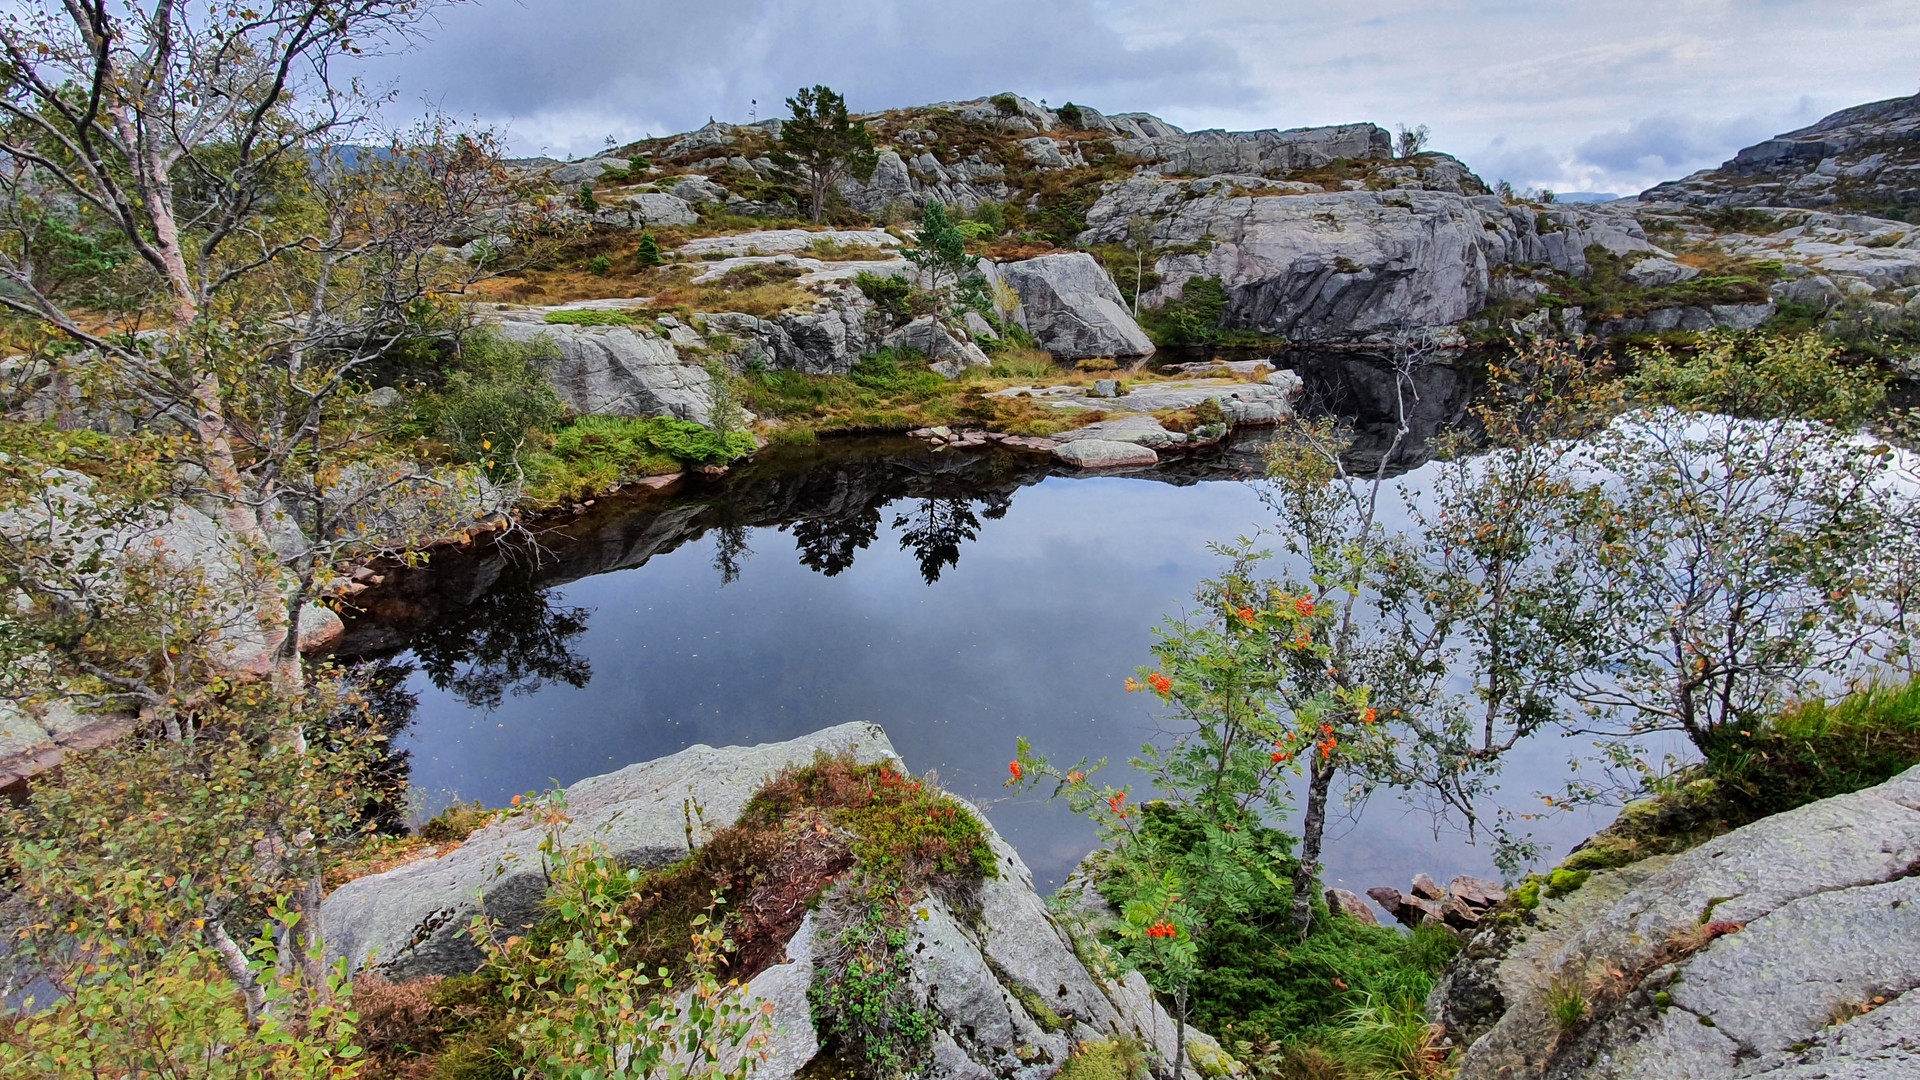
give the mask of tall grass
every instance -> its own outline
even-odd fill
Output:
[[[1901,684],[1868,686],[1831,703],[1817,699],[1784,710],[1767,724],[1743,730],[1728,730],[1707,750],[1708,773],[1758,816],[1791,809],[1823,798],[1876,785],[1920,762],[1920,680]]]

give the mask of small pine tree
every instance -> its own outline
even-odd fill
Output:
[[[664,260],[658,241],[650,231],[645,231],[640,239],[635,257],[638,264],[642,269],[660,266]]]
[[[590,181],[581,185],[577,198],[577,203],[580,209],[590,213],[598,209],[599,205],[594,190],[594,186]]]

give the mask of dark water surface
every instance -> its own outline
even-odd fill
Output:
[[[438,557],[428,570],[402,574],[369,596],[373,614],[352,624],[345,653],[385,665],[417,703],[400,743],[428,813],[455,797],[499,805],[516,793],[574,781],[693,745],[774,741],[855,719],[879,722],[914,771],[935,770],[948,788],[982,805],[1045,883],[1057,883],[1093,844],[1093,833],[1058,804],[1006,799],[1002,784],[1019,735],[1057,759],[1126,758],[1157,731],[1154,698],[1124,692],[1123,679],[1151,659],[1152,628],[1190,599],[1196,583],[1221,567],[1207,544],[1258,530],[1270,520],[1257,485],[1262,437],[1253,434],[1216,453],[1127,476],[1065,476],[1039,454],[934,452],[910,440],[846,440],[762,457],[719,480],[689,481],[659,494],[607,500],[547,538],[541,556],[494,547]],[[1383,794],[1354,819],[1330,826],[1327,881],[1353,888],[1491,869],[1489,854]],[[1506,789],[1511,802],[1563,780],[1568,746],[1546,742],[1513,759]],[[1586,818],[1559,818],[1534,830],[1561,852],[1594,827]],[[1434,425],[1458,416],[1459,387],[1432,386]],[[1308,380],[1328,400],[1356,392],[1336,382],[1350,364]],[[1398,482],[1418,485],[1423,470],[1415,467]]]

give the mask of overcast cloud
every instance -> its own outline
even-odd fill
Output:
[[[1849,105],[1920,91],[1920,19],[1913,0],[1355,0],[1340,4],[1286,0],[975,0],[966,4],[910,0],[681,0],[468,0],[443,12],[427,43],[407,55],[373,61],[368,74],[398,90],[403,104],[422,102],[503,127],[521,153],[581,154],[615,140],[690,129],[713,117],[738,121],[783,113],[782,99],[801,85],[826,82],[862,111],[1015,91],[1056,104],[1072,99],[1109,112],[1148,111],[1186,127],[1287,127],[1358,121],[1431,125],[1434,148],[1456,154],[1483,175],[1525,187],[1630,192],[1722,161],[1739,148]]]

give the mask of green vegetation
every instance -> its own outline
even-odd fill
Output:
[[[457,460],[482,466],[495,480],[515,478],[523,471],[523,455],[540,432],[556,426],[564,416],[564,406],[540,368],[555,356],[551,344],[515,345],[490,334],[469,334],[439,386],[422,391],[414,401],[411,429],[441,442]]]
[[[552,504],[585,498],[636,478],[680,472],[694,466],[723,463],[750,454],[755,446],[752,435],[739,431],[723,437],[707,426],[666,417],[583,416],[551,433],[546,449],[530,453],[524,463],[528,496],[538,503]]]
[[[1057,1075],[1057,1080],[1147,1080],[1147,1072],[1143,1054],[1137,1044],[1127,1040],[1115,1039],[1083,1042],[1072,1050],[1069,1059]]]
[[[1215,343],[1221,340],[1226,295],[1222,278],[1216,277],[1192,277],[1183,284],[1181,296],[1156,309],[1142,311],[1140,323],[1157,345],[1172,346]]]
[[[1920,681],[1894,685],[1869,685],[1831,703],[1817,698],[1787,707],[1767,721],[1750,728],[1723,730],[1706,749],[1706,770],[1728,799],[1753,818],[1794,808],[1819,799],[1879,784],[1920,762]]]
[[[664,260],[660,245],[654,233],[650,229],[642,232],[634,257],[636,264],[643,269],[659,266]]]
[[[1882,414],[1887,400],[1889,376],[1877,368],[1843,359],[1841,350],[1816,333],[1782,336],[1716,332],[1702,335],[1694,347],[1681,353],[1663,344],[1635,352],[1628,387],[1636,396],[1655,403],[1751,418],[1798,416],[1851,427]]]
[[[1569,1034],[1577,1030],[1588,1017],[1590,1010],[1590,1004],[1584,989],[1576,979],[1558,976],[1551,981],[1547,989],[1546,998],[1550,1016],[1560,1031]]]
[[[801,89],[787,101],[792,117],[783,124],[771,159],[787,183],[805,183],[811,199],[811,220],[817,224],[825,217],[829,195],[843,177],[864,181],[871,177],[879,161],[872,134],[863,123],[850,118],[844,98],[824,85]]]
[[[620,311],[585,309],[566,309],[547,312],[543,318],[544,323],[558,325],[601,326],[622,326],[635,325],[639,321],[631,314]]]

